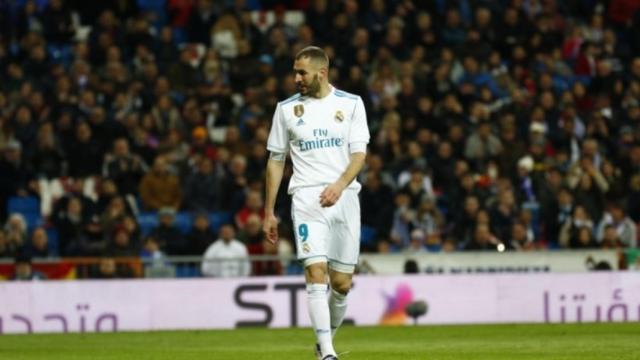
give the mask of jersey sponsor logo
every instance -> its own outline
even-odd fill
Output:
[[[342,122],[344,119],[344,115],[342,111],[341,110],[337,110],[335,114],[335,120],[338,122]]]
[[[304,113],[304,106],[300,104],[294,106],[294,115],[297,117],[301,117]]]
[[[343,138],[323,138],[325,139],[303,140],[299,140],[298,144],[300,148],[300,151],[304,152],[305,151],[319,149],[335,147],[339,147],[343,146],[344,142]]]
[[[306,152],[304,151],[319,149],[335,147],[342,147],[345,143],[343,138],[335,137],[329,137],[329,133],[328,129],[313,129],[313,133],[314,139],[310,140],[301,139],[296,141],[301,151]]]

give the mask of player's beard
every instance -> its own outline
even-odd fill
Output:
[[[318,78],[318,74],[315,74],[310,84],[306,85],[302,83],[298,83],[298,90],[302,96],[311,96],[316,98],[319,93],[320,89],[320,83]]]

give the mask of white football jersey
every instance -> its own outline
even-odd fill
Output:
[[[292,194],[299,187],[327,185],[336,182],[346,169],[350,161],[350,144],[359,143],[368,144],[370,137],[364,105],[360,97],[331,87],[331,92],[325,97],[320,99],[297,94],[277,104],[267,145],[267,149],[272,152],[285,153],[290,152],[294,169],[288,192]],[[347,188],[359,190],[361,185],[355,180]]]

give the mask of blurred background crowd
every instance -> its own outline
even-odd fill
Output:
[[[0,0],[0,215],[0,258],[27,252],[33,257],[202,255],[218,237],[251,254],[291,254],[290,203],[285,190],[292,170],[288,165],[277,204],[283,239],[278,248],[265,244],[261,232],[265,165],[268,155],[265,145],[275,104],[296,93],[291,57],[303,46],[322,46],[331,58],[330,83],[364,98],[372,137],[366,168],[360,176],[364,251],[377,252],[636,247],[640,209],[640,2],[632,0],[436,0],[432,1],[376,0],[361,2],[353,0],[228,1],[196,0],[81,1],[77,0]],[[279,273],[279,265],[267,263],[254,273]]]

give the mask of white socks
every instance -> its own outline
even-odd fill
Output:
[[[347,307],[347,300],[346,302],[347,295],[338,292],[332,289],[331,294],[329,300],[330,318],[332,338],[336,332],[341,325],[345,316],[346,311]]]
[[[323,356],[336,354],[332,342],[332,333],[331,329],[332,321],[333,320],[329,310],[329,303],[327,300],[327,294],[328,284],[307,284],[307,293],[308,307],[311,320],[321,352]]]

